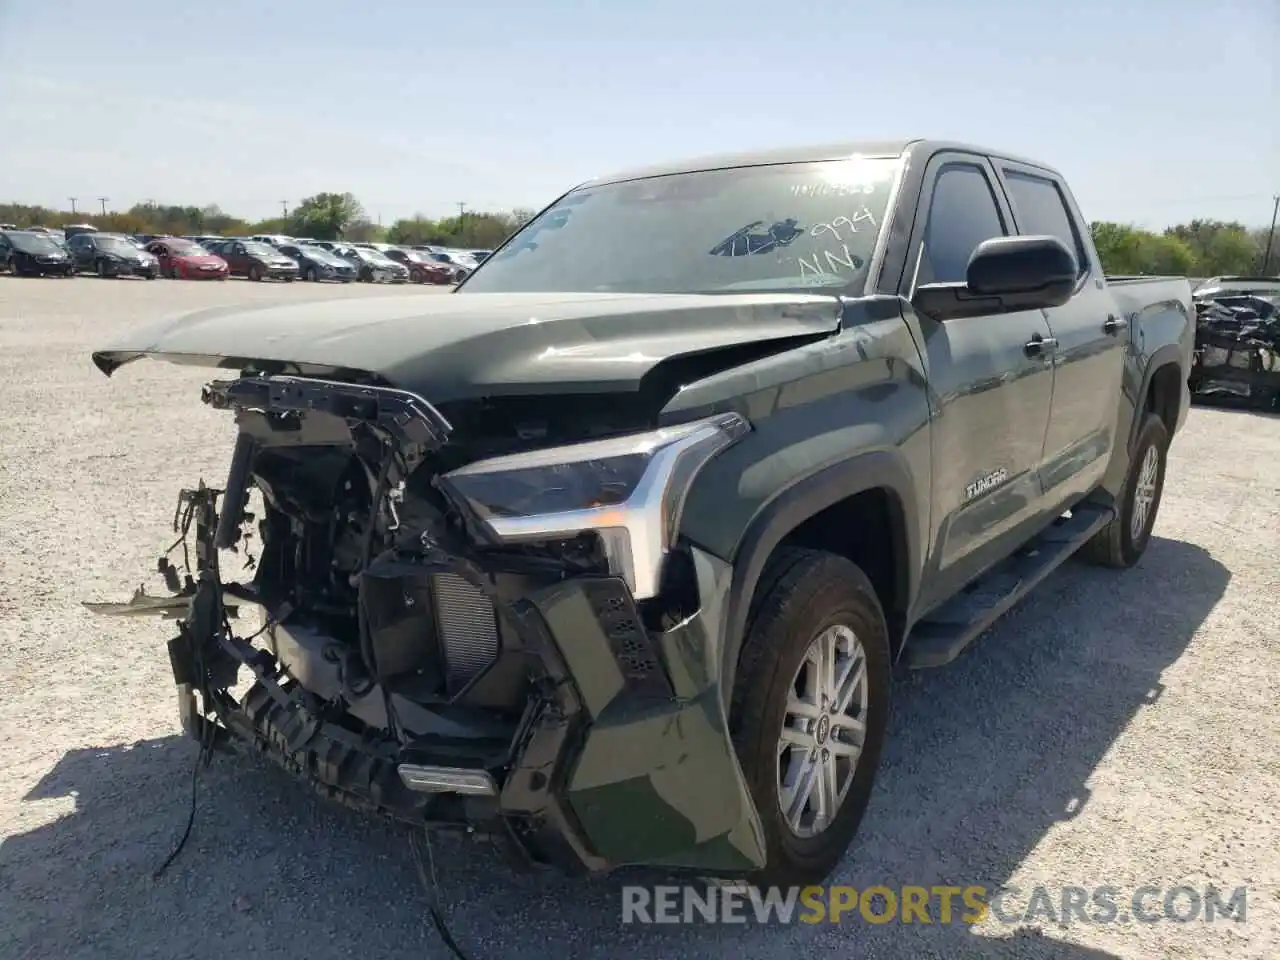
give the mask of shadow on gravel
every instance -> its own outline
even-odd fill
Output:
[[[221,756],[201,775],[196,826],[184,853],[158,882],[150,878],[186,825],[195,745],[176,736],[133,745],[69,752],[26,797],[34,820],[41,801],[74,797],[74,813],[6,840],[0,848],[0,956],[77,958],[280,957],[445,957],[423,909],[423,895],[405,833],[325,804],[259,760]],[[1162,692],[1161,674],[1179,655],[1225,590],[1230,574],[1200,548],[1156,538],[1139,568],[1120,574],[1069,563],[952,666],[900,682],[885,764],[862,831],[832,884],[1003,886],[1050,828],[1079,814],[1089,801],[1088,779],[1122,729]],[[850,914],[842,924],[642,926],[620,924],[621,878],[588,881],[542,874],[516,875],[485,848],[438,841],[435,849],[449,926],[472,958],[735,958],[927,956],[1081,960],[1109,955],[1063,941],[1091,937],[1082,927],[1012,923],[984,936],[963,925],[868,924]],[[1056,884],[1108,883],[1108,877],[1053,877]]]

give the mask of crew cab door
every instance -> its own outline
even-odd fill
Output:
[[[1051,508],[1057,510],[1090,491],[1102,480],[1114,442],[1121,399],[1125,350],[1129,340],[1126,319],[1118,314],[1116,304],[1105,282],[1102,269],[1086,227],[1063,180],[1050,171],[997,159],[995,163],[1021,235],[1054,235],[1075,252],[1079,268],[1078,284],[1069,303],[1044,311],[1057,346],[1053,354],[1054,378],[1052,408],[1045,440],[1043,480]]]
[[[1040,475],[1053,391],[1052,355],[1041,346],[1052,337],[1043,310],[1033,310],[938,320],[919,314],[922,350],[930,387],[932,446],[932,550],[920,597],[923,609],[951,595],[1022,543],[1044,507]],[[967,153],[948,152],[934,155],[925,171],[910,241],[902,294],[910,302],[917,284],[965,281],[969,258],[982,241],[1015,233],[1013,218],[988,159]]]
[[[233,242],[224,248],[222,255],[228,262],[230,272],[238,274],[246,272],[247,268],[247,253],[243,243]]]
[[[71,237],[68,241],[68,248],[73,260],[79,268],[92,268],[95,253],[95,249],[92,243],[91,234],[78,234]]]

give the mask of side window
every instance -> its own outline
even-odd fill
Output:
[[[1046,235],[1058,238],[1075,252],[1081,275],[1089,270],[1089,261],[1081,238],[1058,186],[1051,180],[1005,169],[1003,173],[1021,233],[1025,235]]]
[[[937,282],[964,282],[969,259],[977,246],[987,239],[1008,235],[990,182],[984,169],[975,163],[951,163],[942,168],[934,183],[917,280],[917,284]]]

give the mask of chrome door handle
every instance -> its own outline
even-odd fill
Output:
[[[1044,338],[1037,336],[1024,345],[1024,350],[1028,356],[1040,356],[1053,353],[1058,348],[1058,340],[1054,338]]]
[[[1127,321],[1114,315],[1109,315],[1103,325],[1103,330],[1107,335],[1114,336],[1118,335],[1120,331],[1124,330],[1127,326]]]

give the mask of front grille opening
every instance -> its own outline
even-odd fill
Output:
[[[496,660],[500,647],[498,617],[492,601],[471,583],[456,573],[440,573],[432,577],[437,632],[445,667],[446,689],[450,696],[455,695]]]

